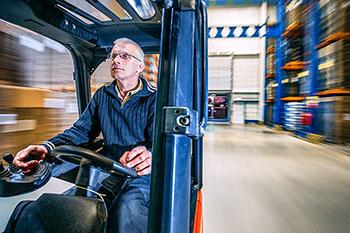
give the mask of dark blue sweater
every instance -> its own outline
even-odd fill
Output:
[[[104,86],[97,90],[86,109],[73,126],[62,133],[48,140],[44,145],[51,149],[49,144],[53,143],[55,146],[64,145],[69,145],[82,146],[94,141],[94,140],[101,132],[104,139],[104,146],[102,153],[115,160],[119,160],[120,157],[125,151],[130,150],[134,147],[140,145],[144,145],[150,150],[152,146],[152,141],[155,110],[155,99],[156,95],[155,88],[149,85],[147,81],[142,78],[143,88],[124,103],[119,99],[115,87],[115,81],[108,86]]]

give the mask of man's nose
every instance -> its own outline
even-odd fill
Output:
[[[121,59],[119,55],[117,55],[113,60],[114,63],[120,64]]]

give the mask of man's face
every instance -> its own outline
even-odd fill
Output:
[[[138,78],[139,74],[143,71],[144,67],[144,63],[138,51],[137,47],[132,44],[122,43],[118,43],[112,48],[111,55],[112,59],[110,65],[111,75],[114,79],[122,81],[127,80],[131,78]]]

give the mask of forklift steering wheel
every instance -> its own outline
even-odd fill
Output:
[[[59,146],[54,149],[51,153],[57,159],[72,163],[79,165],[82,159],[87,159],[92,165],[100,167],[104,170],[111,173],[115,173],[129,176],[134,178],[138,176],[136,171],[133,169],[123,165],[118,162],[108,158],[98,153],[84,148],[73,146],[63,145],[65,146]]]

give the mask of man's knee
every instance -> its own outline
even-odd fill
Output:
[[[127,233],[132,233],[137,232],[144,233],[147,231],[148,211],[148,206],[145,205],[146,201],[141,191],[137,190],[133,190],[132,192],[127,192],[120,195],[112,206],[110,210],[110,215],[109,219],[110,225],[110,232]]]
[[[147,215],[148,211],[148,207],[146,206],[145,205],[145,200],[144,200],[140,198],[136,198],[134,199],[130,197],[122,197],[118,199],[118,200],[115,204],[116,212],[117,210],[118,215],[123,217],[128,216]]]

